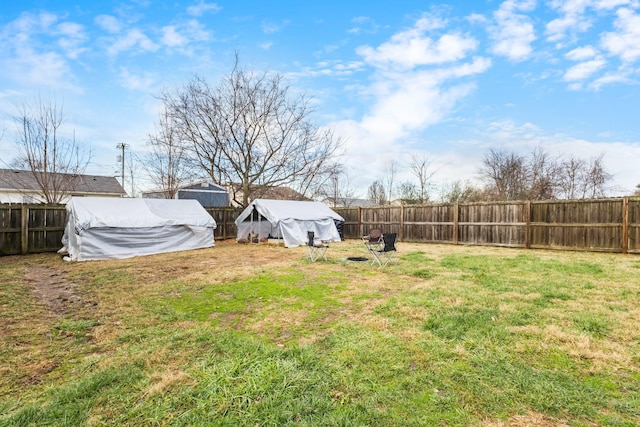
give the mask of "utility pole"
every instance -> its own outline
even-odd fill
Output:
[[[121,156],[119,156],[119,160],[122,164],[121,173],[121,180],[122,178],[121,184],[123,189],[124,189],[125,181],[124,182],[125,176],[125,150],[126,144],[124,143],[120,143],[118,144],[117,144],[116,148],[121,148],[122,152]]]

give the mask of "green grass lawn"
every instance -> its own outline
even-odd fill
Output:
[[[285,425],[306,426],[635,426],[640,424],[640,256],[399,243],[396,261],[384,268],[346,261],[347,256],[365,256],[361,242],[349,241],[331,245],[327,261],[308,262],[304,248],[289,249],[267,245],[243,245],[224,240],[211,249],[101,262],[65,263],[55,254],[0,258],[0,426],[278,426]]]

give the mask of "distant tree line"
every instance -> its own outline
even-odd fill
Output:
[[[474,185],[467,181],[458,181],[442,186],[434,200],[447,203],[463,202],[524,200],[573,199],[595,198],[605,196],[610,187],[613,175],[607,171],[604,165],[604,154],[588,159],[580,158],[574,155],[566,157],[559,156],[555,157],[538,147],[528,156],[504,149],[489,149],[484,155],[477,172],[481,185]],[[427,184],[436,174],[438,170],[432,166],[432,158],[425,156],[414,156],[407,166],[416,182],[403,182],[397,185],[394,193],[401,202],[408,204],[422,203],[432,200]],[[391,193],[384,185],[385,178],[376,180],[369,186],[368,193],[369,199],[379,204],[386,204],[392,200]],[[394,175],[398,166],[394,165]]]

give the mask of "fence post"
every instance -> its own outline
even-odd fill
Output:
[[[23,255],[28,253],[28,225],[29,209],[23,204],[21,207],[21,253]]]
[[[525,240],[524,245],[526,249],[530,249],[530,244],[531,222],[531,211],[532,205],[530,200],[527,200],[525,206],[526,211],[525,212],[525,237],[524,235]]]
[[[400,223],[398,237],[398,241],[403,241],[403,237],[404,221],[404,205],[401,205],[400,208]]]
[[[622,242],[622,253],[627,255],[628,251],[628,230],[629,214],[628,216],[629,202],[628,197],[624,197],[622,201],[623,205],[622,214],[622,239],[621,244]]]
[[[453,209],[453,244],[456,245],[458,244],[458,239],[459,229],[458,225],[459,221],[459,203],[455,201]]]

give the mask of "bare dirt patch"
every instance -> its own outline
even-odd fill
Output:
[[[29,286],[38,300],[42,303],[54,314],[60,316],[67,314],[79,307],[86,304],[83,298],[78,292],[78,285],[66,279],[64,272],[51,267],[33,266],[25,267],[25,277]]]

